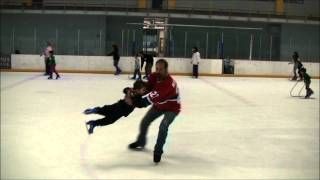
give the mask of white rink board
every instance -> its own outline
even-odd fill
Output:
[[[265,61],[243,60],[234,60],[235,63],[234,68],[234,75],[249,75],[272,76],[292,76],[293,65],[283,61]],[[58,70],[88,71],[115,71],[113,64],[112,56],[82,56],[60,55],[56,55],[57,67]],[[22,55],[11,54],[12,68],[15,69],[23,69],[40,70],[44,69],[44,59],[38,55]],[[202,59],[199,66],[199,74],[205,74],[218,75],[223,73],[223,61],[220,59]],[[190,59],[186,58],[168,58],[164,57],[169,63],[170,72],[180,74],[192,73],[192,66],[190,63]],[[134,68],[134,57],[120,57],[119,66],[123,71],[129,72],[133,72]],[[320,63],[312,63],[302,62],[307,69],[308,75],[315,77],[320,77]],[[158,60],[160,58],[155,58],[154,61]],[[153,66],[153,71],[155,70],[155,66]]]
[[[114,71],[113,61],[111,56],[82,56],[56,55],[57,69],[64,70],[94,71]],[[43,58],[38,55],[16,55],[14,54],[11,56],[12,66],[13,69],[33,69],[40,70],[44,68],[44,62]],[[173,73],[192,73],[192,66],[190,63],[190,59],[184,58],[165,58],[169,63],[170,71]],[[199,68],[199,73],[216,74],[222,74],[222,60],[215,59],[213,60],[209,60],[205,59],[204,61],[203,59]],[[134,62],[134,57],[120,57],[119,66],[123,71],[133,72]],[[159,59],[161,58],[154,58],[154,62]],[[155,66],[153,66],[153,71],[155,70]]]
[[[279,76],[293,75],[293,64],[288,64],[288,62],[280,61],[269,61],[239,60],[235,60],[235,63],[234,74],[238,75],[264,75],[268,76],[273,75],[281,75]],[[313,63],[303,62],[304,67],[307,69],[307,73],[312,76],[316,76],[319,77],[320,75],[319,69],[320,69],[319,63]]]

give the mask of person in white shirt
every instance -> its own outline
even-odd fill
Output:
[[[201,57],[200,59],[200,52],[199,54],[198,49],[197,47],[193,47],[192,50],[193,55],[192,53],[191,65],[192,63],[193,65],[193,78],[198,78],[198,68],[200,61]]]

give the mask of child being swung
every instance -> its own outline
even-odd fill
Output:
[[[93,133],[95,127],[100,126],[105,126],[113,123],[120,119],[122,116],[127,117],[135,108],[136,107],[144,107],[139,104],[142,97],[144,95],[147,93],[147,86],[145,82],[139,80],[134,82],[133,88],[128,88],[128,87],[123,90],[123,93],[126,94],[126,98],[130,98],[132,103],[133,104],[129,104],[124,100],[126,99],[122,99],[115,103],[110,105],[106,105],[102,107],[98,107],[86,109],[83,113],[87,115],[90,114],[97,114],[105,116],[104,118],[96,120],[93,120],[86,122],[86,126],[89,134]]]

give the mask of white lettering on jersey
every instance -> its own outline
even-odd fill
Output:
[[[173,80],[172,85],[173,88],[175,88],[177,96],[178,94],[179,96],[179,89],[175,80]]]

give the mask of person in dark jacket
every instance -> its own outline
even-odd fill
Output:
[[[153,56],[149,54],[143,53],[143,51],[140,51],[139,54],[141,58],[141,69],[143,68],[144,62],[146,62],[145,69],[145,76],[143,77],[144,79],[150,77],[148,76],[152,73],[152,69],[154,60]]]
[[[53,48],[50,42],[48,41],[46,41],[46,47],[43,53],[39,55],[41,56],[40,57],[44,55],[45,71],[44,75],[50,75],[50,67],[48,63],[48,59],[50,55],[50,53],[48,52],[53,51]]]
[[[301,69],[303,68],[303,64],[301,62],[299,58],[299,56],[298,52],[294,52],[292,56],[292,62],[288,63],[291,64],[293,63],[294,67],[293,65],[293,71],[294,75],[291,80],[297,80],[297,71],[298,69],[298,73],[300,80],[303,80],[303,77],[301,73]]]
[[[116,72],[113,74],[118,75],[123,71],[118,67],[120,66],[118,66],[120,58],[118,46],[114,44],[112,46],[113,51],[112,49],[112,52],[111,52],[106,55],[111,56],[112,54],[113,58],[113,64],[116,69]]]
[[[300,72],[302,73],[300,74],[302,74],[306,89],[306,94],[305,98],[308,98],[314,93],[312,89],[310,88],[311,80],[310,76],[308,75],[305,68],[302,68]]]
[[[130,98],[132,102],[132,104],[130,104],[126,103],[125,99],[122,99],[115,103],[110,105],[106,105],[102,107],[98,107],[86,109],[83,113],[87,115],[90,114],[97,114],[105,116],[104,118],[96,120],[93,120],[86,122],[86,126],[89,134],[92,134],[95,127],[100,126],[104,126],[109,125],[115,122],[121,118],[122,116],[127,117],[135,108],[136,107],[146,107],[139,104],[141,104],[142,95],[146,94],[147,92],[147,84],[140,80],[138,80],[134,82],[133,88],[126,87],[123,91],[124,94],[126,94],[126,98]]]

